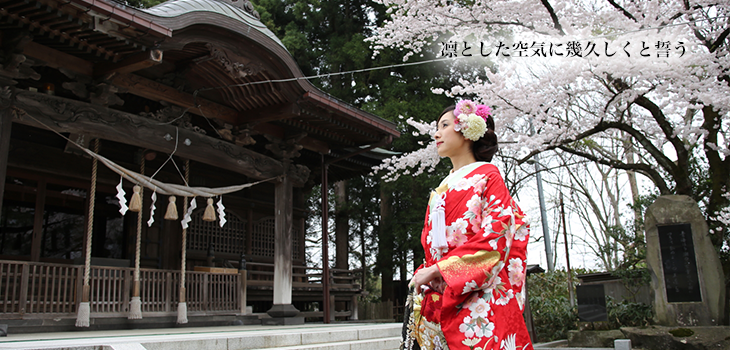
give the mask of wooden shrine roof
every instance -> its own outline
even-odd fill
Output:
[[[5,65],[0,80],[5,85],[15,85],[19,88],[42,88],[53,82],[56,95],[140,116],[155,122],[176,121],[181,126],[210,138],[278,160],[291,155],[293,163],[304,165],[312,170],[311,178],[317,181],[321,154],[334,158],[360,150],[365,146],[386,144],[399,135],[396,125],[345,103],[323,92],[306,80],[293,58],[276,36],[261,23],[249,0],[172,0],[143,11],[105,0],[0,0],[0,25]],[[382,156],[367,151],[330,166],[331,181],[369,172]],[[176,120],[184,111],[188,112],[184,124]],[[9,70],[7,62],[18,67]],[[15,59],[22,52],[24,59]],[[224,166],[211,161],[211,165]]]

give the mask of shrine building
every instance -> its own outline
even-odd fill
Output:
[[[58,331],[89,327],[93,329],[125,328],[133,322],[153,327],[189,322],[197,325],[226,323],[252,313],[284,325],[302,319],[357,319],[356,301],[363,288],[357,271],[334,271],[306,265],[305,238],[310,211],[305,197],[316,187],[367,173],[385,156],[376,151],[400,135],[395,125],[328,95],[308,81],[279,39],[263,25],[249,0],[172,0],[148,9],[131,8],[109,0],[0,0],[0,253],[0,324],[10,324],[10,331]],[[347,310],[330,310],[335,301],[349,305]]]

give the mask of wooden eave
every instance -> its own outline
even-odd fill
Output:
[[[165,27],[135,16],[133,11],[114,4],[93,0],[78,0],[63,2],[48,0],[0,0],[0,30],[26,30],[33,33],[35,43],[92,62],[98,62],[104,60],[115,62],[131,54],[146,51],[154,40],[171,35],[171,31]]]
[[[249,55],[256,57],[267,65],[266,75],[261,77],[251,77],[248,84],[268,80],[294,79],[290,82],[261,84],[275,91],[286,91],[296,95],[300,104],[309,103],[320,108],[310,110],[312,114],[336,115],[341,122],[352,126],[354,130],[363,131],[374,136],[365,142],[359,132],[346,131],[334,122],[324,126],[320,119],[312,127],[336,131],[349,140],[354,139],[365,144],[378,141],[386,135],[396,137],[400,135],[395,124],[353,107],[328,95],[317,88],[306,79],[291,55],[281,44],[251,25],[219,13],[203,12],[189,12],[170,18],[147,15],[155,18],[154,21],[174,30],[173,38],[162,43],[161,47],[177,47],[194,42],[224,41],[225,35],[218,31],[214,31],[216,35],[205,35],[210,29],[203,31],[197,30],[193,33],[180,34],[197,26],[218,27],[238,36],[238,40],[231,38],[229,42],[239,42],[237,54],[245,55],[241,52],[247,49]],[[293,114],[291,119],[297,119],[301,122],[306,122],[308,118]],[[255,123],[255,118],[247,117],[242,121]],[[239,88],[255,88],[256,84]],[[226,91],[231,96],[235,95],[233,91]],[[265,117],[262,113],[257,118]]]
[[[130,11],[124,6],[117,3],[97,0],[67,0],[70,2],[99,13],[128,26],[144,31],[145,34],[160,37],[170,37],[172,34],[172,30],[159,24],[137,16],[134,11]]]
[[[90,86],[110,83],[121,93],[129,93],[156,103],[160,101],[181,107],[189,113],[208,118],[213,128],[222,128],[227,125],[271,138],[285,141],[293,137],[311,154],[293,161],[315,169],[317,164],[315,154],[344,153],[343,148],[352,149],[381,142],[399,134],[394,124],[353,107],[324,93],[306,80],[293,58],[278,40],[257,20],[234,18],[229,14],[238,10],[220,0],[198,0],[221,9],[220,13],[195,11],[184,12],[176,17],[161,17],[104,0],[0,0],[0,29],[14,32],[29,31],[33,41],[21,45],[22,53],[38,64],[58,69],[71,78]],[[342,178],[367,171],[377,162],[370,158],[358,156],[342,164]],[[185,83],[181,85],[169,83],[166,75],[176,75]],[[252,150],[267,154],[261,141]],[[197,0],[183,0],[194,5]]]

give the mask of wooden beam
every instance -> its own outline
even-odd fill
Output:
[[[184,108],[193,107],[193,95],[181,92],[173,88],[136,75],[116,72],[112,73],[111,82],[115,85],[125,88],[132,94],[156,101],[162,100]],[[50,68],[65,68],[80,74],[91,76],[95,75],[95,66],[90,62],[79,58],[47,47],[31,41],[25,48],[23,53],[29,57],[44,61]],[[243,114],[233,109],[201,98],[196,99],[208,118],[216,118],[233,125],[244,124],[240,121],[247,120],[256,124],[252,130],[280,138],[286,137],[283,128],[264,122],[267,120],[243,116]],[[299,142],[307,149],[319,153],[329,154],[329,146],[324,142],[310,137],[306,137]],[[197,108],[191,108],[188,112],[203,116],[202,112]],[[276,115],[272,120],[281,120],[284,115]]]
[[[59,68],[63,68],[68,69],[77,73],[89,76],[93,76],[93,64],[90,62],[82,59],[45,46],[34,42],[29,42],[24,49],[23,54],[29,57],[43,61],[50,67],[58,69]]]
[[[319,153],[324,154],[330,154],[330,149],[327,143],[310,137],[305,137],[298,142],[306,149]]]
[[[169,125],[160,125],[154,121],[140,116],[86,103],[71,100],[56,96],[33,92],[17,90],[15,106],[28,113],[16,122],[45,129],[52,126],[54,131],[82,133],[88,137],[105,139],[171,154],[177,146],[176,155],[178,156],[225,169],[256,179],[264,179],[282,175],[284,171],[283,166],[279,161],[242,147],[188,130]],[[305,179],[296,179],[296,183],[304,183]],[[184,140],[189,140],[190,144],[186,145]],[[178,137],[177,144],[174,138]]]
[[[145,16],[137,16],[134,10],[127,9],[127,7],[118,5],[113,3],[109,3],[91,0],[70,0],[83,9],[87,9],[91,10],[113,19],[129,27],[133,27],[139,30],[144,31],[146,35],[165,38],[172,36],[172,29],[165,27],[153,20],[146,19]]]
[[[8,17],[10,21],[17,21],[28,26],[31,31],[39,30],[46,33],[52,37],[56,36],[60,38],[61,41],[67,41],[72,45],[81,48],[86,48],[88,52],[96,52],[97,56],[102,54],[115,59],[117,54],[105,48],[95,44],[91,44],[85,40],[73,35],[78,35],[78,31],[69,30],[63,26],[53,28],[49,26],[33,20],[34,16],[27,16],[17,13],[12,13],[6,8],[0,8],[0,14],[4,17]],[[71,25],[76,27],[76,23]],[[37,4],[41,4],[39,1]],[[49,7],[45,9],[51,9]]]
[[[266,123],[262,123],[258,124],[255,124],[251,129],[261,134],[269,135],[281,139],[285,139],[287,135],[284,129],[278,126],[272,124]],[[330,150],[329,145],[325,142],[308,136],[303,138],[299,142],[304,148],[315,152],[325,154],[329,154]]]
[[[127,89],[130,93],[155,101],[165,101],[179,106],[185,108],[189,108],[188,112],[198,115],[217,119],[235,125],[240,125],[241,114],[237,111],[228,107],[192,95],[187,93],[181,92],[174,88],[133,74],[118,73],[114,73],[107,78],[112,84]],[[200,105],[200,109],[195,105]]]
[[[253,123],[251,122],[261,123],[286,119],[290,119],[301,115],[301,111],[299,107],[296,103],[289,103],[281,105],[246,110],[245,116],[242,116],[241,123]]]
[[[94,76],[98,77],[114,73],[130,73],[157,65],[162,63],[163,55],[163,51],[156,49],[154,49],[147,52],[136,54],[126,58],[119,62],[114,63],[108,62],[101,62],[94,67]]]

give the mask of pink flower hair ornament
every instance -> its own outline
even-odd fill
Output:
[[[460,131],[468,140],[476,141],[483,137],[487,129],[486,122],[487,118],[491,116],[491,107],[484,105],[478,105],[470,100],[462,100],[457,103],[454,112],[453,110],[455,124],[454,129],[456,131]]]

